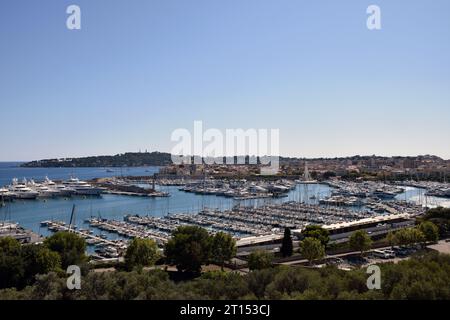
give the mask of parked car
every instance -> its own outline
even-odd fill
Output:
[[[344,260],[340,258],[329,258],[326,260],[326,264],[329,265],[339,265],[344,264]]]
[[[369,262],[367,258],[359,256],[351,256],[344,259],[351,265],[363,265],[368,263]]]
[[[377,258],[383,259],[387,259],[391,258],[392,255],[384,250],[374,250],[371,252],[371,256]],[[395,253],[393,256],[395,257]]]

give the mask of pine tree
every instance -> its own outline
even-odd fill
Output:
[[[291,236],[291,232],[289,228],[285,228],[284,235],[282,242],[281,251],[283,257],[287,257],[292,256],[293,252],[293,244]]]

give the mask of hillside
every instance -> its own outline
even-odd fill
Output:
[[[24,167],[118,167],[127,166],[131,167],[146,166],[163,166],[171,163],[171,155],[168,153],[153,152],[149,153],[127,153],[110,156],[94,156],[78,158],[64,159],[47,159],[25,163],[20,166]]]

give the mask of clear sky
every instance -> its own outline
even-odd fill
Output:
[[[207,128],[280,128],[281,154],[291,156],[343,156],[359,154],[400,155],[433,154],[450,159],[450,0],[308,0],[40,0],[1,0],[0,6],[0,160],[29,160],[45,158],[108,154],[142,150],[171,151],[170,135],[175,128],[193,129],[193,120],[202,120]],[[66,28],[66,7],[71,4],[80,5],[82,14],[82,30],[71,31]],[[371,3],[381,7],[382,31],[369,31],[366,26],[366,9]]]

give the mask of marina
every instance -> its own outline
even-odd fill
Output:
[[[36,182],[32,179],[28,181],[25,177],[22,182],[19,182],[17,178],[12,178],[12,185],[5,186],[0,189],[0,196],[3,201],[19,200],[34,200],[38,198],[70,197],[73,196],[99,196],[106,190],[103,188],[97,187],[73,177],[68,180],[55,182],[46,177],[43,182]]]
[[[424,205],[446,205],[445,198],[426,196],[427,189],[376,182],[354,182],[331,180],[321,183],[283,180],[273,181],[250,181],[243,179],[154,179],[153,175],[147,172],[148,176],[90,178],[89,182],[80,179],[56,180],[45,178],[38,180],[28,176],[21,182],[17,181],[14,189],[24,189],[24,193],[31,192],[38,193],[32,202],[25,197],[11,201],[4,199],[13,191],[5,185],[0,189],[1,198],[0,215],[2,221],[13,221],[23,228],[44,237],[60,230],[67,230],[70,223],[72,205],[77,206],[77,220],[72,223],[72,230],[85,238],[89,248],[88,252],[99,259],[111,258],[120,254],[129,239],[138,237],[154,239],[159,245],[165,243],[174,229],[181,225],[196,225],[204,227],[212,233],[223,231],[231,234],[244,244],[246,238],[260,239],[281,234],[285,227],[300,229],[309,224],[333,225],[367,219],[386,215],[417,214]],[[51,191],[69,189],[85,191],[85,195],[55,195]],[[101,191],[101,196],[88,195],[92,189]],[[271,193],[275,189],[280,191],[276,197]],[[137,195],[129,195],[130,190]],[[154,197],[149,193],[159,195]]]

